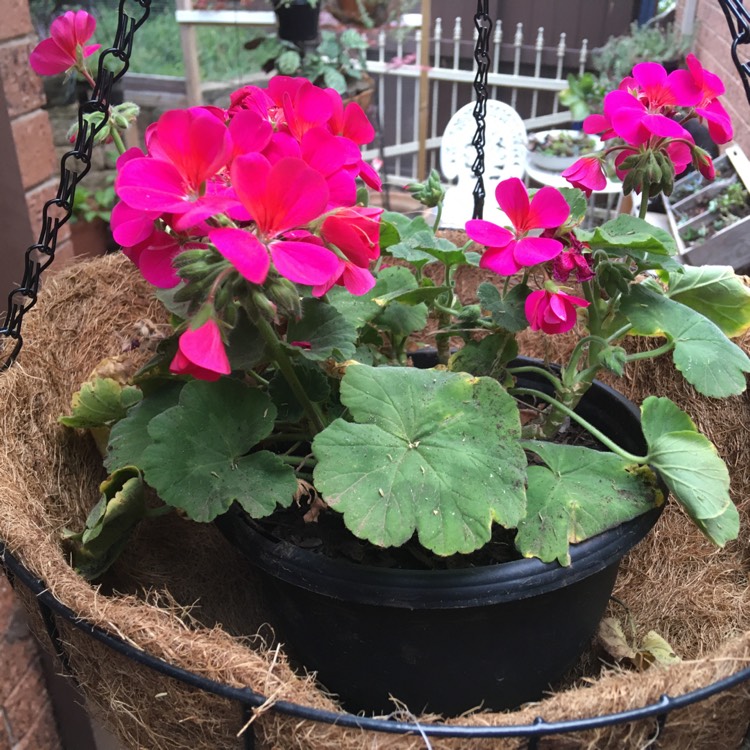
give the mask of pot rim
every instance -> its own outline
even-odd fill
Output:
[[[618,563],[625,554],[646,536],[658,519],[664,507],[663,503],[643,514],[587,540],[570,546],[571,565],[564,567],[556,562],[546,563],[536,558],[526,558],[494,565],[448,570],[409,570],[362,565],[346,560],[329,558],[282,540],[276,540],[257,529],[244,511],[236,505],[214,521],[225,535],[239,544],[242,553],[263,571],[288,584],[317,594],[364,604],[413,609],[440,609],[463,608],[516,601],[543,594],[576,583]]]

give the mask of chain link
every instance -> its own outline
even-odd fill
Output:
[[[484,157],[486,104],[488,93],[487,80],[490,64],[489,44],[492,27],[488,6],[489,0],[478,0],[474,21],[477,34],[474,56],[477,66],[474,88],[476,95],[476,101],[473,114],[477,124],[476,130],[472,143],[476,150],[476,157],[472,167],[473,173],[477,180],[473,193],[474,197],[474,207],[473,218],[481,219],[483,215],[485,193],[483,176],[485,169]]]
[[[732,36],[731,53],[733,61],[740,75],[748,102],[750,102],[750,62],[741,62],[738,53],[738,44],[750,44],[750,15],[744,6],[742,0],[719,0],[719,4],[724,13]]]
[[[38,240],[26,250],[23,277],[20,285],[9,294],[5,320],[0,332],[0,347],[6,346],[11,349],[5,360],[0,363],[0,372],[8,369],[16,359],[23,345],[21,329],[24,316],[36,303],[42,274],[54,259],[59,230],[71,217],[76,187],[89,170],[95,138],[107,125],[112,87],[125,73],[129,66],[134,34],[146,20],[150,11],[151,0],[119,0],[118,24],[113,45],[102,52],[99,58],[97,77],[91,99],[78,107],[78,132],[73,148],[61,158],[60,180],[56,196],[45,203],[42,215],[42,225]],[[125,9],[127,5],[141,8],[138,16],[129,16]],[[86,115],[101,113],[103,119],[93,124],[88,121]]]

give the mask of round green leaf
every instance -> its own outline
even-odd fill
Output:
[[[525,455],[519,443],[520,421],[514,399],[492,378],[476,378],[465,373],[358,365],[349,367],[341,383],[341,399],[355,421],[336,420],[314,438],[313,449],[318,461],[314,474],[315,485],[331,508],[343,513],[346,525],[354,534],[381,546],[399,546],[417,532],[421,545],[441,555],[472,552],[489,541],[493,520],[513,528],[525,513]]]
[[[750,371],[750,359],[739,347],[727,338],[718,326],[695,310],[642,285],[635,285],[628,296],[623,299],[621,308],[632,324],[635,333],[650,335],[667,334],[675,343],[673,355],[675,365],[689,383],[704,395],[720,398],[742,393],[746,387],[746,373]]]
[[[287,342],[303,341],[309,344],[309,348],[300,348],[299,353],[306,358],[315,361],[323,361],[332,357],[340,361],[353,358],[355,351],[356,330],[333,306],[317,299],[307,298],[303,300],[301,320],[290,321],[287,333]]]
[[[739,530],[739,517],[729,494],[729,477],[727,469],[712,443],[696,430],[690,418],[668,399],[650,396],[646,399],[641,407],[643,432],[649,448],[647,460],[659,472],[676,499],[707,537],[720,546],[737,537]]]
[[[537,557],[546,562],[557,560],[562,565],[570,565],[569,543],[577,543],[610,529],[651,509],[661,497],[656,488],[652,473],[632,472],[628,463],[618,456],[584,447],[529,440],[524,446],[539,456],[547,466],[532,466],[528,468],[527,511],[525,519],[520,522],[515,544],[524,557]]]
[[[103,426],[125,417],[127,410],[139,402],[142,396],[141,390],[134,386],[123,386],[112,378],[96,378],[84,383],[78,392],[73,395],[71,403],[71,415],[59,417],[59,422],[67,427],[87,428]]]
[[[248,452],[261,440],[270,434],[276,417],[276,409],[266,394],[231,379],[221,379],[215,382],[195,381],[187,383],[182,390],[178,405],[153,418],[147,426],[152,443],[143,451],[142,466],[147,483],[153,487],[165,503],[183,509],[193,520],[206,522],[225,512],[235,500],[253,517],[268,516],[278,505],[289,506],[297,486],[293,470],[269,451]]]

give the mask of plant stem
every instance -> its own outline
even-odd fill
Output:
[[[273,328],[253,304],[253,309],[248,311],[253,322],[267,345],[272,358],[276,363],[295,396],[303,408],[311,426],[313,436],[324,429],[326,425],[324,417],[318,405],[311,400],[299,380],[292,364]]]
[[[639,218],[644,219],[648,210],[648,206],[650,186],[649,184],[645,184],[642,189],[641,202],[639,213]]]
[[[508,390],[514,395],[531,395],[541,399],[551,404],[575,421],[612,452],[618,455],[625,460],[632,463],[643,464],[647,463],[647,456],[636,456],[623,449],[583,418],[571,409],[570,409],[553,397],[534,389],[526,388],[512,388]]]
[[[655,349],[630,354],[626,356],[626,362],[630,362],[645,359],[657,357],[669,352],[673,349],[675,345],[673,341],[667,341],[665,344]]]
[[[552,383],[556,390],[561,391],[563,390],[563,385],[559,378],[557,378],[554,374],[543,368],[528,365],[530,366],[523,366],[508,368],[507,372],[511,374],[526,373],[534,373],[544,377]]]
[[[122,154],[127,150],[126,147],[118,130],[115,126],[110,126],[110,134],[115,145],[119,153]]]
[[[443,210],[443,202],[441,201],[437,203],[436,209],[437,208],[435,221],[433,225],[433,233],[435,233],[439,230],[441,218]]]

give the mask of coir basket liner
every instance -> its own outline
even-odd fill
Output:
[[[58,426],[57,416],[67,410],[72,393],[100,360],[126,351],[163,322],[159,305],[149,299],[147,286],[124,258],[114,256],[74,266],[49,281],[25,327],[26,343],[19,363],[0,378],[3,446],[0,455],[0,540],[72,611],[136,647],[196,674],[237,687],[249,687],[271,699],[255,718],[254,727],[260,747],[344,750],[364,748],[425,748],[423,737],[379,734],[287,717],[273,710],[272,701],[284,700],[316,708],[337,710],[335,701],[289,668],[282,651],[269,645],[271,634],[263,625],[263,607],[256,589],[248,583],[241,561],[213,527],[185,522],[173,515],[143,524],[106,587],[91,587],[69,567],[59,540],[63,527],[80,528],[97,495],[102,465],[91,440]],[[694,416],[728,463],[743,525],[739,542],[717,552],[673,506],[667,508],[655,530],[624,562],[615,593],[628,609],[638,636],[656,629],[683,659],[682,663],[638,673],[605,668],[597,678],[580,680],[543,701],[510,713],[476,713],[450,723],[487,726],[531,724],[538,715],[552,721],[600,716],[656,703],[662,695],[679,696],[750,666],[750,518],[750,403],[748,395],[715,403],[672,381],[670,365],[636,369],[631,381],[617,385],[637,403],[645,392],[669,396]],[[58,618],[57,625],[73,673],[92,707],[127,748],[215,750],[242,746],[237,734],[243,724],[238,706],[159,674],[120,655]],[[661,748],[737,748],[749,726],[750,694],[746,684],[672,713],[658,741]],[[643,721],[539,740],[539,748],[644,748],[655,731],[655,721]],[[432,739],[432,748],[511,748],[527,744],[522,740]],[[44,632],[37,605],[28,593],[24,596],[34,630]],[[542,342],[529,338],[527,354],[544,355]],[[142,360],[150,356],[143,346],[132,355]],[[259,635],[251,639],[237,634],[255,632]],[[612,612],[623,618],[622,606]]]

